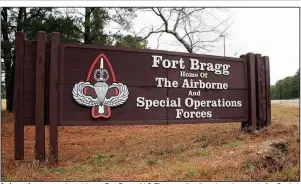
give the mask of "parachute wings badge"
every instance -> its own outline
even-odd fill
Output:
[[[100,69],[96,69],[94,72],[94,78],[97,82],[93,85],[88,81],[82,81],[77,83],[73,86],[72,93],[74,100],[79,104],[83,106],[90,107],[97,107],[98,105],[98,113],[100,114],[104,113],[104,107],[106,106],[111,107],[115,107],[123,104],[127,101],[129,94],[129,92],[127,86],[121,83],[117,83],[113,82],[110,86],[105,82],[109,79],[109,75],[107,70],[103,68],[103,62],[101,59],[101,64]],[[108,98],[106,98],[106,96],[109,90],[114,88],[117,89],[118,93],[116,96],[112,96]],[[85,94],[85,90],[89,88],[92,90],[96,93],[96,97],[88,96],[90,95]]]

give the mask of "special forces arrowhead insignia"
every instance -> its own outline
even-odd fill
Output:
[[[82,81],[74,85],[72,91],[73,97],[76,102],[81,105],[88,107],[92,107],[92,116],[95,118],[103,117],[105,118],[109,118],[111,114],[110,107],[115,107],[123,104],[128,100],[129,92],[127,86],[121,83],[116,83],[115,75],[112,69],[111,65],[105,55],[100,54],[96,59],[92,65],[86,81]],[[110,77],[108,70],[104,68],[104,58],[108,66],[113,79],[111,79],[112,83],[109,87],[107,82]],[[94,69],[94,73],[93,77],[96,82],[93,86],[91,83],[91,73]],[[100,58],[100,66],[98,69],[96,65]],[[88,94],[88,90],[90,91],[90,95]],[[108,91],[112,91],[109,95]]]

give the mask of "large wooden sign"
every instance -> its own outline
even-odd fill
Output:
[[[60,43],[59,33],[52,33],[51,43],[46,41],[46,36],[44,32],[38,32],[36,41],[25,40],[25,33],[17,33],[17,44],[15,110],[16,119],[15,134],[16,159],[22,159],[24,155],[24,125],[36,125],[36,158],[41,160],[45,159],[45,125],[50,125],[50,142],[51,154],[57,162],[58,148],[57,126],[112,125],[126,125],[196,123],[242,122],[242,128],[259,128],[270,123],[269,61],[267,57],[250,53],[240,58],[235,58],[142,49],[130,49],[83,44]]]
[[[247,87],[247,66],[245,59],[235,58],[226,58],[178,53],[144,50],[135,50],[112,48],[106,48],[94,45],[66,44],[61,44],[59,88],[59,125],[98,125],[121,124],[166,124],[170,123],[211,122],[247,121],[248,116]]]

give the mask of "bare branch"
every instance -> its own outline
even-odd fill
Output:
[[[177,28],[178,24],[179,23],[181,14],[184,8],[182,8],[178,13],[178,14],[175,25],[174,26],[173,31],[175,32]]]
[[[150,8],[149,12],[151,11],[162,20],[161,26],[157,28],[152,27],[146,36],[142,37],[143,39],[147,39],[150,35],[160,33],[158,39],[158,43],[157,48],[159,47],[160,39],[164,32],[174,36],[179,43],[190,53],[198,51],[205,51],[210,52],[214,46],[216,42],[220,39],[220,35],[224,35],[228,29],[232,24],[228,25],[230,17],[220,21],[216,16],[215,16],[204,8]],[[209,22],[211,21],[205,18],[211,16],[215,18],[213,22],[218,22],[216,23]],[[141,33],[146,29],[142,29],[137,35]],[[170,29],[169,25],[174,25]],[[143,9],[143,11],[147,11],[147,9]],[[206,14],[203,13],[206,12]]]
[[[186,23],[184,21],[184,29],[186,34],[182,39],[189,34],[188,33],[186,26]],[[192,39],[192,38],[188,36],[191,48],[193,46]]]
[[[165,32],[161,32],[158,38],[158,43],[156,48],[157,50],[159,48],[160,40],[161,35]]]
[[[204,10],[206,8],[198,8],[192,11],[187,14],[186,12],[182,10],[183,14],[185,14],[185,16],[181,17],[180,20],[187,18],[194,13],[197,12]]]
[[[146,40],[149,36],[153,34],[165,32],[164,30],[160,30],[156,31],[152,31],[147,34],[149,35],[147,35],[143,38],[140,40]]]
[[[137,33],[135,34],[138,35],[144,31],[142,30],[144,30],[149,27],[145,27],[143,28]]]
[[[152,10],[155,14],[159,16],[159,13],[156,12],[154,8],[152,8]]]
[[[157,14],[162,20],[164,23],[166,32],[168,29],[168,22],[167,21],[161,12],[161,9],[158,8],[158,12],[160,13]]]

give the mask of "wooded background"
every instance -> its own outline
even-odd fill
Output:
[[[159,40],[162,34],[169,34],[189,53],[203,53],[213,48],[215,43],[219,41],[221,37],[226,35],[226,32],[230,25],[229,17],[223,18],[213,22],[208,21],[208,16],[215,18],[214,12],[222,10],[221,8],[216,8],[210,13],[211,8],[99,8],[89,7],[83,8],[80,12],[78,8],[10,8],[6,7],[1,9],[1,51],[2,81],[1,85],[2,89],[2,98],[7,98],[7,111],[13,111],[13,105],[15,66],[15,33],[21,31],[26,33],[26,39],[34,41],[37,31],[43,31],[47,33],[48,40],[50,40],[50,33],[55,32],[60,32],[61,42],[69,42],[85,44],[97,44],[107,46],[127,47],[136,48],[147,48],[147,39],[154,34],[158,34],[158,46]],[[155,25],[147,25],[140,30],[135,31],[133,21],[137,15],[137,11],[146,11],[151,12],[150,20],[155,17],[159,18]]]
[[[271,95],[272,99],[292,99],[299,98],[300,96],[300,69],[298,69],[298,70],[294,76],[289,76],[276,82],[274,86],[273,84],[271,87]]]
[[[129,29],[132,25],[131,21],[135,15],[134,9],[128,8],[112,8],[112,10],[116,12],[110,16],[108,9],[98,8],[85,8],[85,13],[83,16],[77,16],[77,14],[82,14],[74,9],[42,8],[2,8],[1,13],[1,31],[2,35],[1,46],[2,85],[2,97],[7,99],[7,111],[13,111],[13,102],[15,66],[15,33],[19,31],[26,32],[26,39],[35,39],[36,31],[45,31],[49,41],[51,32],[60,32],[62,42],[89,43],[95,43],[104,45],[121,46],[139,48],[145,48],[147,44],[146,40],[139,39],[139,37],[134,37],[130,35],[122,35],[117,33],[108,35],[109,34],[104,33],[104,28],[109,21],[115,21],[120,27],[120,29]]]

